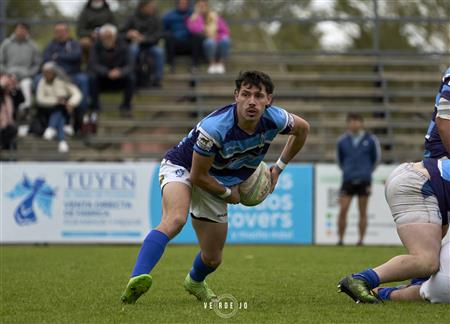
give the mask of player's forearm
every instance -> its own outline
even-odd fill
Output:
[[[309,130],[309,124],[305,123],[296,133],[289,136],[286,144],[284,148],[282,153],[281,158],[283,162],[287,163],[292,160],[295,156],[303,147],[305,143]]]
[[[221,184],[213,177],[209,175],[197,175],[199,176],[191,177],[191,179],[190,179],[192,183],[202,189],[215,195],[219,196],[225,192],[226,188]]]

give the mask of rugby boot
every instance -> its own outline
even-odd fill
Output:
[[[138,298],[146,292],[148,291],[152,284],[152,277],[148,274],[143,274],[131,278],[128,283],[126,288],[124,292],[122,293],[121,298],[122,303],[127,304],[135,304]]]
[[[189,274],[188,274],[185,279],[184,283],[184,287],[186,291],[193,295],[200,301],[210,301],[217,298],[216,294],[210,289],[205,281],[199,282],[194,281],[190,276]]]
[[[353,299],[357,303],[365,303],[374,304],[383,302],[369,289],[367,284],[364,280],[356,279],[351,276],[347,276],[340,280],[338,284],[338,292],[343,292]]]

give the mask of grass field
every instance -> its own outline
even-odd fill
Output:
[[[450,305],[433,305],[425,303],[389,303],[382,305],[364,305],[356,304],[344,294],[337,294],[336,282],[345,274],[377,264],[402,251],[399,247],[341,247],[285,246],[226,246],[224,262],[218,271],[210,276],[208,282],[217,294],[232,294],[240,303],[247,303],[247,309],[241,309],[230,319],[220,318],[213,310],[205,309],[203,303],[197,301],[183,290],[182,283],[198,248],[192,246],[169,246],[164,256],[153,272],[154,283],[150,291],[139,300],[136,305],[123,307],[118,300],[126,283],[138,250],[138,246],[1,246],[1,278],[0,323],[212,323],[216,322],[249,323],[450,323]]]

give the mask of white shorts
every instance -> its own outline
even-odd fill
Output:
[[[450,242],[448,242],[442,246],[440,253],[440,267],[439,271],[431,276],[429,280],[425,281],[421,286],[420,290],[420,294],[423,299],[428,301],[432,303],[450,303]]]
[[[414,163],[403,163],[396,168],[390,175],[386,181],[385,188],[385,196],[395,222],[397,225],[419,223],[429,223],[442,225],[442,218],[437,199],[433,192],[427,176],[415,168]],[[424,193],[425,189],[427,192],[426,196]]]
[[[181,182],[192,188],[191,193],[190,213],[194,218],[207,220],[218,223],[228,223],[227,203],[222,199],[196,186],[193,186],[189,179],[189,171],[182,166],[176,165],[167,160],[163,159],[161,163],[159,174],[161,192],[165,185],[170,182]]]

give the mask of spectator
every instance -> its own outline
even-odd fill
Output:
[[[57,23],[54,27],[54,39],[49,43],[44,52],[44,62],[54,61],[58,66],[62,68],[78,87],[81,91],[83,96],[81,103],[74,111],[74,128],[76,132],[80,130],[84,114],[85,114],[88,106],[89,90],[89,81],[87,73],[81,73],[81,64],[82,56],[80,43],[70,37],[68,26],[66,23]]]
[[[18,23],[15,28],[14,32],[12,36],[4,40],[0,48],[0,70],[1,72],[14,75],[18,81],[25,100],[19,107],[21,111],[30,108],[32,101],[32,77],[38,72],[41,59],[35,42],[30,38],[28,25],[24,23]]]
[[[47,140],[52,140],[55,136],[59,142],[58,151],[62,153],[68,152],[69,147],[64,137],[64,126],[69,115],[71,115],[75,107],[79,105],[82,99],[82,95],[79,89],[72,83],[62,70],[53,62],[47,62],[42,66],[43,78],[38,83],[36,96],[38,115],[41,120],[44,120],[44,124],[46,128],[43,134],[43,138]]]
[[[89,56],[89,52],[92,45],[97,39],[98,28],[106,24],[116,25],[116,20],[106,0],[88,0],[79,17],[77,23],[77,34],[83,51],[83,55],[86,61]]]
[[[195,11],[188,20],[187,25],[190,32],[194,34],[198,34],[204,36],[203,47],[204,53],[209,63],[208,72],[212,74],[216,73],[221,74],[225,73],[225,67],[224,62],[228,54],[230,44],[229,29],[224,19],[215,12],[210,10],[207,0],[198,0],[195,7]]]
[[[89,69],[91,84],[91,90],[92,108],[95,113],[100,110],[99,95],[100,91],[104,89],[114,90],[123,89],[123,98],[122,103],[119,107],[122,117],[131,117],[131,103],[134,85],[133,70],[133,59],[128,46],[126,42],[118,39],[117,34],[117,27],[108,24],[101,27],[99,34],[99,41],[94,44],[91,53],[89,65]]]
[[[14,116],[14,99],[12,95],[14,91],[15,87],[15,77],[3,73],[0,77],[0,148],[3,150],[7,150],[14,149],[16,141],[17,133],[17,129],[16,122]]]
[[[354,113],[350,113],[347,118],[347,122],[348,132],[340,137],[337,144],[337,155],[339,166],[343,173],[343,182],[340,193],[340,211],[338,219],[338,232],[339,238],[338,245],[342,245],[345,231],[347,214],[353,195],[358,195],[359,218],[359,239],[358,244],[362,246],[367,226],[367,209],[368,199],[371,189],[371,180],[372,174],[376,166],[380,159],[380,148],[378,140],[375,136],[370,134],[363,129],[363,120],[361,115]]]
[[[166,46],[167,60],[171,68],[172,72],[175,71],[175,55],[191,55],[193,68],[195,69],[199,63],[202,53],[202,45],[204,37],[202,35],[190,33],[187,27],[187,19],[191,16],[192,12],[189,0],[178,0],[176,3],[176,8],[168,12],[163,18],[163,22],[164,28],[167,33],[166,38]]]
[[[136,12],[127,19],[121,31],[126,34],[126,38],[131,42],[131,49],[134,56],[135,62],[138,62],[139,54],[143,52],[147,52],[153,60],[155,69],[155,76],[152,82],[152,86],[160,87],[163,75],[164,63],[164,50],[158,46],[159,40],[164,36],[164,32],[161,19],[157,13],[155,0],[141,0],[138,5]]]

